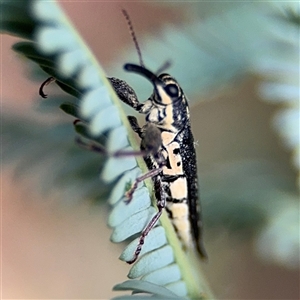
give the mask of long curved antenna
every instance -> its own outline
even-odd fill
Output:
[[[145,67],[142,57],[141,51],[137,40],[136,35],[134,30],[133,25],[129,16],[129,15],[125,9],[122,9],[122,12],[124,16],[127,21],[129,29],[131,35],[137,51],[139,59],[140,65],[143,67]]]
[[[162,81],[153,73],[149,70],[142,66],[137,65],[128,63],[124,65],[124,69],[127,71],[132,72],[139,74],[143,76],[152,82],[153,84],[158,83],[162,83]]]

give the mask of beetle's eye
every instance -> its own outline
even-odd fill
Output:
[[[168,95],[173,98],[178,97],[179,97],[179,92],[180,94],[178,86],[175,84],[168,84],[167,86],[166,84],[165,90]]]

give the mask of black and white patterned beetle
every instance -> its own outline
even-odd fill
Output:
[[[133,259],[127,263],[133,263],[138,257],[146,236],[155,225],[163,210],[165,208],[185,249],[190,248],[194,244],[202,259],[208,259],[203,242],[203,228],[198,191],[197,162],[193,135],[191,129],[189,109],[187,99],[180,86],[174,78],[167,74],[156,75],[144,66],[141,53],[130,18],[126,10],[121,10],[126,19],[140,60],[140,65],[128,64],[124,66],[125,70],[136,73],[143,76],[151,82],[154,88],[152,95],[144,103],[140,103],[134,91],[125,81],[115,78],[108,78],[120,99],[140,113],[146,114],[146,125],[140,128],[135,117],[129,116],[128,118],[132,128],[141,137],[141,152],[146,154],[144,159],[150,171],[139,178],[127,193],[127,197],[129,202],[139,182],[149,177],[153,179],[158,211],[143,231]]]
[[[151,143],[151,134],[149,134],[149,125],[159,130],[160,136],[159,141],[160,145],[156,146],[155,152],[151,152],[144,157],[146,163],[150,171],[146,174],[137,179],[137,183],[148,177],[152,177],[154,182],[154,187],[158,205],[159,212],[155,220],[157,221],[163,208],[166,208],[168,214],[173,224],[179,238],[186,249],[191,247],[194,241],[198,252],[202,258],[206,259],[207,255],[203,244],[202,231],[202,224],[199,199],[198,198],[197,164],[193,137],[191,129],[189,109],[187,100],[181,88],[175,79],[167,74],[162,74],[158,76],[142,66],[127,63],[124,67],[127,71],[134,72],[143,76],[149,80],[154,86],[153,94],[143,103],[139,102],[133,89],[125,82],[119,79],[113,78],[109,79],[120,99],[140,113],[146,114],[146,124],[142,129],[138,124],[136,118],[132,116],[128,117],[133,129],[142,138],[141,151],[149,150],[149,143]],[[152,219],[143,232],[133,260],[128,263],[134,262],[137,258],[140,252],[145,237],[155,224]],[[137,184],[136,182],[129,193],[132,194]]]

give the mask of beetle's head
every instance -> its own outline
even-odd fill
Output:
[[[153,102],[154,100],[157,104],[164,105],[174,104],[174,103],[181,99],[183,92],[176,80],[168,74],[164,73],[158,76],[153,73],[149,70],[141,66],[133,64],[125,64],[124,68],[128,71],[137,73],[145,77],[150,81],[151,81],[154,87]]]

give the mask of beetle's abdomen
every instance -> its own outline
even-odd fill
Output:
[[[180,177],[176,179],[176,180],[169,184],[169,189],[170,197],[167,198],[167,203],[166,208],[167,212],[177,234],[183,245],[185,249],[191,248],[192,244],[191,226],[189,218],[189,207],[187,201],[187,194],[186,177]]]
[[[167,200],[166,210],[179,238],[186,249],[192,246],[191,226],[189,218],[188,193],[188,182],[183,170],[182,157],[180,151],[180,146],[178,142],[174,141],[174,134],[166,132],[162,132],[162,138],[164,149],[162,152],[167,162],[167,163],[162,172],[162,181],[167,182]]]

